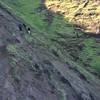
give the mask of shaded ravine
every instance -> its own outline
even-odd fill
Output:
[[[64,96],[63,100],[67,100],[65,99],[72,100],[99,100],[100,98],[99,89],[100,91],[100,86],[98,86],[98,91],[93,83],[94,87],[94,88],[86,81],[82,80],[77,73],[72,70],[71,70],[69,65],[62,62],[51,53],[47,50],[41,47],[36,44],[32,45],[29,45],[25,40],[23,35],[21,34],[28,34],[27,30],[24,25],[21,30],[19,27],[20,24],[23,25],[23,21],[18,21],[15,16],[10,15],[6,9],[0,8],[0,40],[2,43],[2,45],[0,45],[0,53],[1,51],[0,60],[0,100],[7,100],[5,99],[12,100],[58,100],[62,100],[62,96]],[[17,44],[22,47],[23,50],[24,48],[26,55],[27,53],[32,55],[32,65],[30,64],[27,65],[24,60],[25,65],[22,63],[24,65],[20,66],[21,62],[18,62],[15,67],[11,65],[12,57],[17,55],[10,55],[6,50],[6,46],[10,44]],[[7,53],[7,55],[3,54]],[[4,49],[3,51],[1,50]]]

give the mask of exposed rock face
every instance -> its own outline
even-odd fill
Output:
[[[28,34],[26,29],[25,26],[19,29],[19,24],[24,24],[0,5],[0,42],[1,40],[2,44],[0,47],[0,96],[0,100],[99,100],[100,98],[100,85],[96,85],[95,83],[88,83],[88,81],[82,79],[77,71],[74,71],[71,66],[63,62],[62,62],[51,53],[47,50],[41,47],[36,44],[31,45],[29,44],[25,41],[23,33]],[[5,45],[9,45],[7,44],[19,44],[20,48],[21,46],[22,48],[25,56],[27,59],[27,56],[31,55],[31,63],[25,63],[27,62],[22,60],[25,58],[21,58],[20,61],[17,60],[16,55],[10,55],[6,52],[7,53],[1,52],[7,49],[6,48]],[[10,58],[14,58],[14,61],[16,61],[16,64],[14,64]]]

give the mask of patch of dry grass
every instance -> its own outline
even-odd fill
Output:
[[[83,29],[87,32],[98,33],[96,34],[100,33],[100,1],[98,0],[84,0],[84,3],[83,0],[46,0],[45,3],[46,7],[50,10],[54,12],[62,14],[66,20],[69,20],[69,22],[73,22],[72,23],[77,25],[81,27],[83,27]]]

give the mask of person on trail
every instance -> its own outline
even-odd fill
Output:
[[[22,30],[22,25],[20,24],[19,23],[18,27],[21,32]]]
[[[30,28],[25,25],[27,24],[22,23],[24,24],[19,24],[18,27],[20,31],[26,31],[29,35],[31,33],[31,29]]]
[[[29,35],[31,33],[31,29],[29,27],[27,28]]]
[[[31,29],[28,27],[23,23],[23,26],[28,33],[30,34],[31,33]]]
[[[26,30],[26,26],[23,22],[23,26]]]

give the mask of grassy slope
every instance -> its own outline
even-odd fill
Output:
[[[12,10],[13,7],[13,11],[17,12],[15,13],[21,16],[22,18],[33,26],[33,25],[38,26],[39,29],[42,29],[43,27],[43,21],[41,20],[42,18],[43,16],[40,14],[31,14],[34,13],[34,9],[38,7],[38,2],[39,4],[38,0],[34,0],[36,1],[34,3],[33,0],[28,0],[30,1],[24,0],[3,0],[4,3],[8,5]],[[36,6],[33,6],[34,5]],[[40,18],[41,16],[41,19]]]
[[[2,1],[6,4],[11,8],[15,8],[12,10],[14,11],[22,17],[27,23],[32,24],[30,25],[36,28],[41,31],[41,30],[44,31],[48,31],[46,30],[48,27],[47,23],[43,21],[44,17],[46,13],[46,11],[42,11],[40,14],[39,10],[41,9],[38,9],[40,2],[40,0],[33,0],[35,1],[31,0],[27,1],[28,0],[0,0]],[[61,23],[59,24],[63,25],[61,24],[64,23],[64,20],[62,23],[60,18],[60,20],[55,17],[54,21],[55,21],[52,25],[52,26],[49,31],[51,32],[52,31],[57,31],[58,26],[57,28],[57,25],[55,28],[55,24]],[[70,32],[73,32],[73,28],[72,27],[70,31],[69,28],[68,29],[64,29]],[[59,31],[61,29],[60,27]]]
[[[93,71],[100,72],[100,66],[99,68],[100,63],[100,59],[99,55],[100,51],[100,45],[96,43],[96,42],[95,38],[88,39],[78,38],[79,39],[75,38],[73,40],[73,36],[76,37],[76,33],[83,34],[75,29],[72,25],[65,21],[62,16],[56,15],[53,18],[53,19],[52,23],[48,26],[48,22],[44,21],[45,15],[47,12],[48,11],[44,10],[40,12],[37,10],[41,10],[39,9],[37,9],[40,5],[39,6],[40,2],[39,0],[4,0],[0,0],[1,1],[6,5],[14,12],[23,19],[29,24],[33,27],[39,31],[35,33],[32,33],[33,37],[35,37],[36,38],[45,46],[49,48],[51,49],[49,50],[53,50],[53,53],[57,52],[56,56],[58,54],[62,59],[63,60],[67,61],[71,63],[70,59],[74,60],[73,59],[72,57],[68,55],[68,53],[71,54],[71,53],[76,55],[80,57],[81,61],[79,60],[76,62],[81,66],[85,66],[84,63],[89,63],[90,67],[88,69],[86,65],[86,69],[90,70],[92,69]],[[85,45],[82,52],[78,50],[77,51],[77,52],[74,50],[78,48],[76,47],[78,46],[73,45],[76,41],[76,44],[79,44],[80,41],[82,41],[81,43]],[[28,36],[26,36],[29,42],[31,42],[32,38],[32,37]],[[74,46],[72,47],[67,47],[68,44]],[[96,48],[92,47],[94,46],[98,46]],[[60,36],[56,34],[59,33],[60,33]],[[65,46],[64,44],[65,42],[66,44]],[[63,44],[59,44],[62,43],[64,43]],[[91,58],[91,60],[88,59]],[[74,49],[73,51],[71,50]],[[74,62],[73,65],[74,67]],[[67,50],[68,49],[70,50]],[[80,69],[81,71],[81,68]]]

